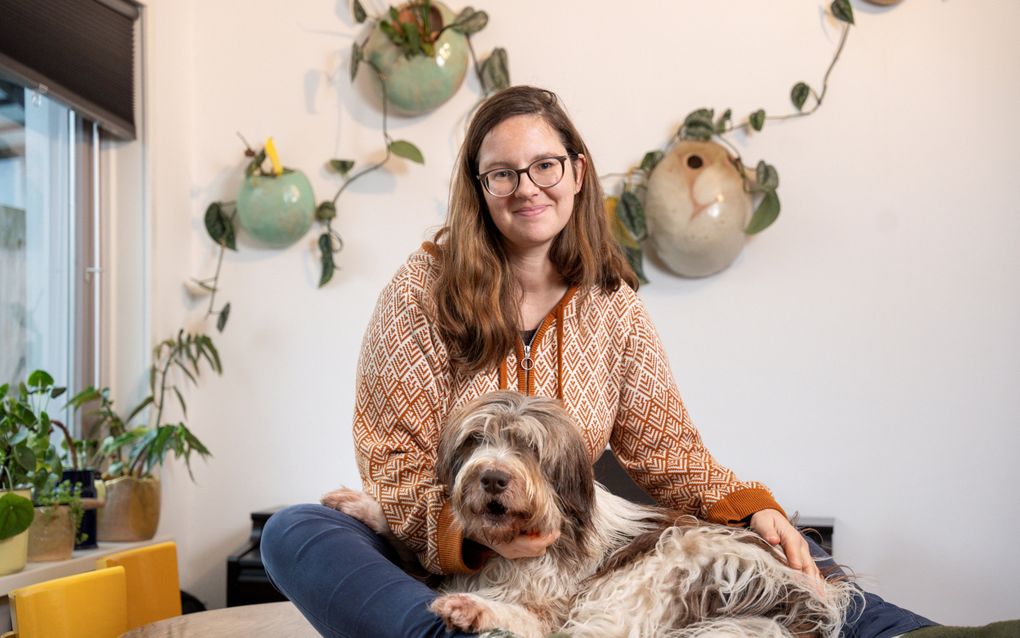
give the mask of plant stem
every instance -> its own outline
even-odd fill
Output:
[[[219,253],[216,270],[213,279],[212,289],[210,299],[209,307],[205,319],[215,314],[218,314],[218,311],[214,311],[214,305],[216,293],[218,292],[218,279],[220,275],[222,265],[226,248],[224,240],[222,238],[219,244],[220,248]]]
[[[815,104],[808,110],[776,116],[766,116],[765,121],[779,121],[792,119],[807,116],[813,113],[820,107],[827,92],[829,78],[841,54],[847,40],[850,27],[850,23],[844,23],[843,30],[840,40],[831,62],[823,78],[823,86],[821,94],[816,95]],[[731,125],[723,131],[724,133],[743,128],[746,129],[750,128],[750,121],[745,121],[738,125]]]
[[[67,427],[60,421],[51,418],[51,424],[56,425],[61,430],[68,445],[73,469],[76,470],[80,470],[79,463],[76,450],[75,451],[74,441]]]
[[[383,115],[382,119],[383,135],[386,146],[386,153],[384,158],[380,161],[364,169],[347,179],[340,187],[332,200],[334,207],[340,196],[348,186],[356,180],[364,175],[380,168],[390,159],[391,155],[390,145],[391,141],[387,128],[388,112],[387,106],[388,100],[388,95],[385,81],[380,71],[373,64],[369,63],[370,68],[372,68],[380,84],[382,92],[382,103]]]

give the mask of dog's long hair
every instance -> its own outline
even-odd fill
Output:
[[[466,537],[490,545],[508,542],[522,534],[559,531],[560,537],[541,557],[510,560],[495,555],[474,574],[449,576],[432,608],[451,627],[474,632],[503,627],[524,638],[541,638],[558,629],[575,638],[630,638],[718,636],[839,636],[844,613],[857,590],[846,580],[819,581],[787,566],[783,555],[750,531],[709,524],[659,508],[638,505],[612,495],[593,480],[592,462],[578,427],[557,401],[509,392],[490,393],[454,412],[443,430],[437,456],[437,479],[445,486],[451,508]]]

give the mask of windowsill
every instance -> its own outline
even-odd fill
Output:
[[[62,561],[42,562],[29,562],[23,570],[0,577],[0,599],[6,598],[10,591],[33,584],[52,579],[95,570],[95,561],[104,556],[117,552],[171,540],[170,537],[157,537],[149,540],[133,542],[100,542],[97,548],[74,551],[71,558]]]

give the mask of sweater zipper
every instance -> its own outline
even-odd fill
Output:
[[[519,363],[524,372],[524,386],[527,390],[529,386],[529,381],[530,371],[534,366],[534,361],[530,358],[531,344],[529,343],[523,345],[524,356]]]

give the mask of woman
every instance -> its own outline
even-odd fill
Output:
[[[382,293],[367,332],[359,364],[354,433],[359,468],[366,491],[382,504],[390,526],[431,573],[469,572],[483,558],[486,548],[464,536],[449,511],[433,472],[440,427],[450,410],[488,391],[505,388],[559,398],[583,428],[593,463],[609,443],[628,473],[659,502],[710,521],[730,525],[747,525],[785,553],[791,565],[815,576],[819,573],[809,547],[764,485],[741,481],[711,457],[689,420],[652,323],[635,292],[639,284],[609,235],[597,173],[587,147],[552,93],[531,87],[512,87],[489,98],[474,115],[455,168],[448,220],[432,241],[413,254]],[[292,507],[273,516],[262,537],[263,557],[271,578],[325,636],[451,636],[427,607],[435,592],[397,569],[382,542],[362,524],[323,506]],[[870,596],[863,614],[852,623],[862,636],[893,636],[933,623]],[[510,559],[541,555],[556,536],[523,536],[490,549]]]

